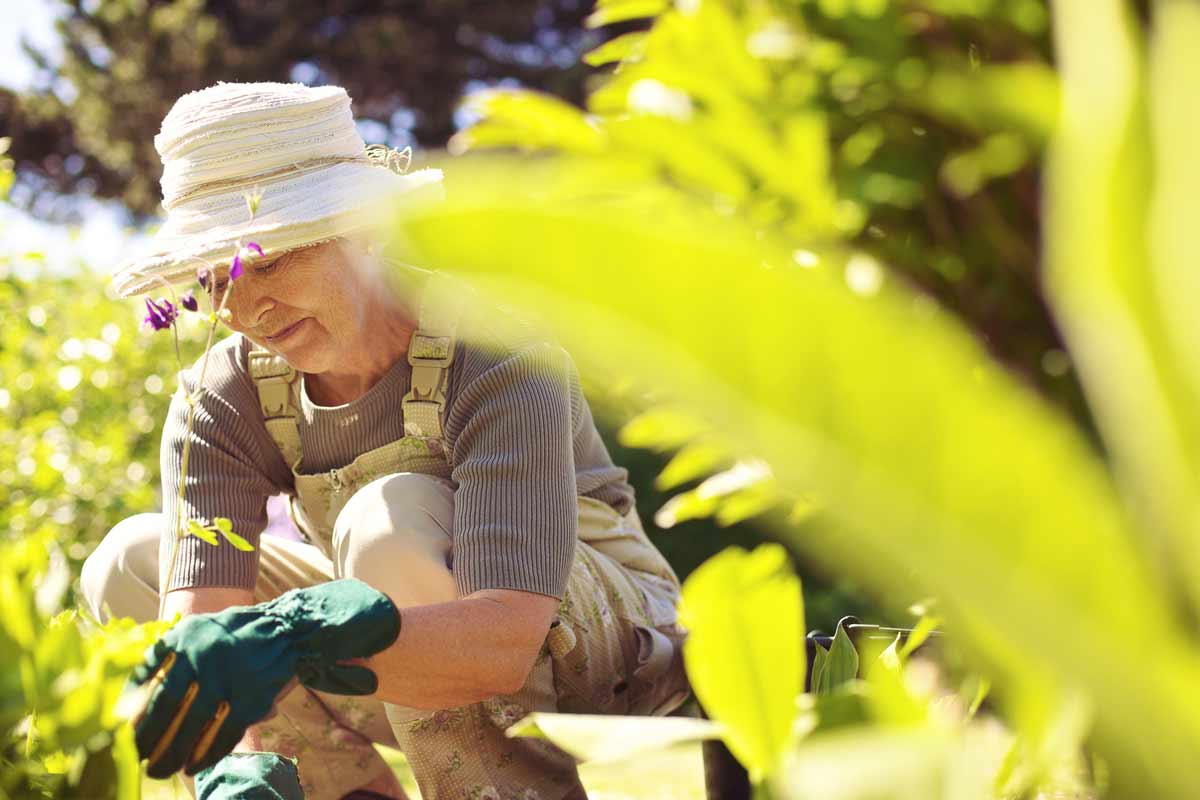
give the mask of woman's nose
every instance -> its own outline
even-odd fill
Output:
[[[256,328],[266,313],[273,307],[273,302],[270,298],[269,294],[256,285],[254,281],[247,276],[230,288],[231,294],[228,301],[228,307],[232,316],[231,323],[240,330],[250,330]]]

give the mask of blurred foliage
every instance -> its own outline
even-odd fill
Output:
[[[162,119],[178,96],[220,81],[291,81],[343,85],[354,99],[356,116],[374,125],[363,130],[369,142],[441,146],[455,129],[452,111],[465,87],[509,81],[540,88],[568,99],[581,100],[585,74],[577,56],[602,38],[581,28],[586,5],[576,0],[525,0],[493,5],[453,2],[353,1],[334,4],[252,0],[59,0],[58,54],[27,51],[40,66],[34,87],[19,94],[0,92],[0,133],[13,137],[20,187],[18,200],[27,207],[41,196],[48,202],[30,206],[43,216],[61,209],[50,202],[56,193],[78,191],[120,200],[139,216],[158,213],[160,164],[152,142]]]
[[[632,161],[725,214],[737,214],[757,228],[804,244],[793,256],[805,267],[829,244],[849,241],[961,315],[993,354],[1086,425],[1088,413],[1038,286],[1040,156],[1056,115],[1057,86],[1049,55],[1048,11],[1042,0],[903,2],[831,0],[778,3],[654,3],[601,1],[592,24],[661,12],[649,32],[633,32],[601,46],[587,58],[594,65],[620,60],[586,100],[585,114],[556,98],[534,92],[499,89],[473,94],[465,104],[484,119],[450,141],[452,151],[509,146]],[[856,270],[848,279],[871,281],[870,270]]]
[[[49,535],[58,541],[75,569],[107,531],[122,518],[159,507],[159,437],[171,393],[175,390],[174,349],[169,336],[152,336],[139,329],[139,310],[133,301],[116,304],[99,296],[95,277],[45,277],[32,282],[8,273],[0,277],[0,300],[8,316],[0,337],[0,449],[0,540]],[[194,357],[201,347],[199,325],[183,324],[186,350]],[[0,275],[8,269],[0,262]]]
[[[134,625],[133,620],[115,620],[100,629],[73,611],[61,611],[72,574],[66,560],[50,535],[38,535],[0,543],[0,798],[138,798],[141,774],[131,726],[124,724],[121,696],[129,671],[142,660],[146,651],[167,624]]]
[[[618,36],[584,57],[593,65],[614,64],[588,96],[583,111],[545,93],[501,88],[472,94],[464,104],[482,119],[450,141],[452,153],[507,148],[566,154],[658,178],[724,216],[736,215],[759,232],[797,243],[790,264],[811,270],[825,252],[851,245],[862,255],[846,265],[844,280],[869,292],[881,275],[880,264],[959,315],[992,353],[1090,430],[1092,423],[1070,363],[1038,287],[1040,159],[1057,110],[1057,80],[1049,61],[1049,13],[1042,0],[898,3],[844,1],[792,3],[676,3],[605,0],[587,21],[596,27],[654,16],[653,27]],[[654,408],[620,429],[621,444],[675,453],[653,483],[654,496],[676,489],[674,497],[655,506],[654,522],[662,528],[709,516],[725,527],[770,509],[780,496],[766,464],[736,459],[731,443],[677,409]],[[815,616],[826,631],[840,615],[870,608],[851,586],[844,592],[816,594]],[[689,569],[720,546],[720,539],[683,548],[669,537],[655,537],[660,546],[675,549]],[[803,491],[785,499],[795,521],[817,509],[817,499]],[[739,531],[745,545],[757,542],[753,527]]]
[[[1200,65],[1187,43],[1200,28],[1200,8],[1183,2],[1155,5],[1152,39],[1130,5],[1062,0],[1056,6],[1061,85],[1036,47],[1005,52],[980,49],[992,29],[1008,36],[1030,20],[1010,16],[1023,7],[1042,31],[1046,13],[1028,3],[838,0],[772,4],[695,0],[673,4],[601,0],[597,13],[603,20],[658,13],[650,32],[612,47],[625,59],[588,101],[592,115],[532,92],[488,91],[471,101],[486,119],[454,141],[454,150],[515,145],[542,151],[538,158],[476,157],[448,163],[449,199],[443,205],[408,206],[396,215],[398,258],[464,275],[509,303],[535,310],[597,379],[631,387],[658,418],[651,428],[678,448],[713,436],[753,484],[771,481],[781,508],[768,515],[780,537],[831,571],[853,575],[893,606],[935,596],[949,633],[990,681],[972,677],[971,709],[983,684],[1017,739],[997,750],[898,701],[848,715],[854,724],[801,739],[783,776],[782,796],[873,797],[1033,796],[1086,740],[1101,757],[1112,797],[1190,798],[1200,793],[1192,758],[1200,737],[1195,599],[1200,346],[1187,310],[1197,284],[1187,243],[1199,180],[1185,150],[1200,114],[1193,91]],[[970,198],[1015,187],[1049,138],[1046,270],[1051,306],[1070,338],[1070,350],[995,359],[978,337],[987,327],[913,270],[903,244],[937,264],[936,217],[917,213],[931,189]],[[982,147],[977,181],[960,180],[952,147],[935,147],[936,184],[919,180],[913,207],[855,190],[866,173],[845,162],[842,120],[861,128],[874,114],[947,126]],[[989,257],[971,245],[991,222],[966,218],[953,247],[966,275],[988,272]],[[921,162],[915,139],[887,127],[869,151]],[[921,80],[902,92],[903,62],[888,55],[909,45],[931,48]],[[1036,196],[1021,230],[1034,289],[1041,269]],[[1074,357],[1082,359],[1087,412],[1054,387]],[[907,209],[910,229],[871,231],[894,208]],[[757,704],[752,684],[728,680],[723,688]],[[726,468],[697,455],[692,476]],[[916,18],[937,23],[906,37],[904,23]],[[1022,147],[988,145],[996,135]]]
[[[980,706],[988,688],[975,677],[955,678],[920,650],[929,629],[920,624],[911,636],[891,639],[863,634],[856,643],[841,627],[829,652],[829,669],[839,672],[822,687],[804,695],[796,678],[804,669],[797,663],[804,623],[797,582],[778,545],[765,545],[750,553],[733,547],[708,561],[684,585],[683,607],[691,631],[684,650],[697,697],[720,722],[684,717],[648,719],[534,713],[517,725],[509,734],[548,738],[583,761],[611,764],[694,740],[723,739],[746,765],[758,790],[753,796],[824,800],[935,800],[1025,797],[1037,786],[1048,797],[1088,797],[1102,786],[1089,775],[1082,758],[1080,716],[1071,709],[1056,721],[1055,734],[1031,748]]]
[[[746,766],[752,781],[758,783],[775,770],[791,744],[798,699],[804,687],[805,670],[803,637],[804,619],[800,585],[781,546],[768,543],[749,553],[732,546],[709,560],[687,579],[681,601],[681,622],[690,632],[684,648],[685,663],[692,690],[708,714],[725,726],[724,738],[733,754]]]

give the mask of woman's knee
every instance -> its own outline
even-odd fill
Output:
[[[162,521],[161,513],[145,513],[126,518],[112,528],[83,563],[80,578],[81,593],[93,616],[103,621],[112,616],[131,616],[140,621],[153,619],[156,614],[158,548]]]
[[[457,596],[450,570],[450,534],[453,523],[453,488],[449,481],[418,473],[398,473],[375,480],[358,490],[339,514],[333,532],[334,564],[339,576],[357,577],[388,593],[399,606],[454,600]]]

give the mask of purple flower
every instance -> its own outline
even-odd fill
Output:
[[[156,331],[168,330],[178,316],[178,311],[174,305],[165,298],[161,298],[156,302],[150,298],[146,298],[147,314],[143,321],[143,326],[150,326]]]
[[[262,248],[256,242],[248,242],[234,257],[231,264],[229,275],[230,281],[234,281],[241,277],[244,273],[242,258],[244,253],[248,258],[251,253],[255,253],[260,257],[264,255]]]
[[[207,291],[209,288],[210,272],[207,268],[201,268],[197,273],[197,279],[202,289]]]
[[[190,289],[180,297],[180,305],[187,310],[193,312],[198,311],[198,303],[194,295],[193,291]]]

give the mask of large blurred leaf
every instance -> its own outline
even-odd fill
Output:
[[[797,710],[796,702],[803,689],[804,661],[802,600],[799,581],[788,563],[786,552],[779,545],[763,545],[751,553],[731,547],[704,563],[684,583],[682,598],[682,622],[690,631],[684,647],[685,662],[693,690],[710,717],[722,723],[729,748],[745,766],[756,783],[774,771],[790,740]]]
[[[689,742],[719,738],[722,732],[722,726],[709,720],[681,717],[630,717],[536,712],[527,716],[507,730],[507,736],[524,736],[548,739],[581,761],[600,763],[622,760],[651,751]]]
[[[1199,340],[1191,309],[1197,284],[1193,247],[1199,178],[1193,166],[1196,110],[1194,91],[1200,72],[1191,37],[1198,27],[1193,4],[1161,3],[1163,14],[1155,17],[1158,34],[1155,92],[1158,169],[1154,171],[1141,50],[1128,6],[1115,0],[1059,0],[1054,4],[1063,89],[1062,125],[1048,161],[1047,285],[1081,370],[1087,391],[1135,513],[1141,518],[1159,571],[1189,596],[1194,609],[1200,610],[1200,374],[1196,371]],[[1159,187],[1154,230],[1147,229],[1151,185]]]
[[[1173,796],[1190,796],[1200,781],[1188,767],[1189,742],[1200,742],[1200,702],[1189,689],[1200,676],[1190,645],[1146,570],[1104,465],[1074,428],[994,365],[978,345],[934,305],[890,283],[878,265],[866,257],[827,258],[816,268],[794,267],[791,250],[725,219],[672,202],[656,188],[630,183],[614,204],[612,185],[598,201],[567,161],[456,165],[457,192],[444,206],[410,210],[397,223],[403,259],[472,276],[509,301],[540,312],[590,371],[638,379],[671,395],[752,454],[765,458],[782,489],[799,493],[814,488],[822,499],[824,518],[841,529],[838,536],[807,537],[783,530],[798,547],[905,603],[931,594],[943,599],[957,636],[1010,680],[1025,670],[1083,686],[1099,702],[1098,719],[1114,762]],[[1154,642],[1137,660],[1128,657],[1128,641]],[[1178,734],[1152,751],[1146,746],[1164,729]],[[998,664],[994,654],[1020,653]]]
[[[991,782],[1003,756],[1006,741],[981,728],[969,729],[963,736],[930,729],[895,730],[852,727],[805,741],[790,758],[778,782],[783,788],[780,796],[802,800],[981,800],[994,797]]]

